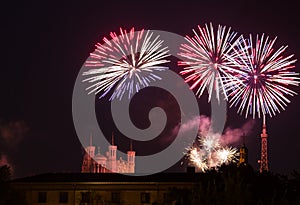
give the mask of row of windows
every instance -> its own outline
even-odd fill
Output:
[[[46,203],[47,201],[47,192],[38,192],[38,203]],[[59,195],[59,203],[68,203],[68,192],[60,192]]]
[[[150,203],[150,193],[143,192],[141,193],[140,194],[140,203]],[[112,192],[111,195],[111,202],[114,203],[120,203],[121,201],[120,192]],[[84,192],[86,193],[81,193],[82,197],[82,198],[81,202],[84,203],[90,203],[91,201],[91,192]]]
[[[91,192],[82,192],[81,195],[81,202],[84,203],[90,203],[91,197]],[[150,193],[143,192],[141,193],[140,194],[140,203],[150,203]],[[114,203],[120,203],[121,199],[120,194],[120,192],[112,192],[111,195],[111,202]],[[47,192],[38,192],[38,203],[46,203],[47,201]],[[68,203],[68,192],[60,192],[59,195],[59,203]]]

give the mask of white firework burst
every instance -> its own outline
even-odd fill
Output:
[[[214,91],[215,92],[217,100],[220,101],[220,91],[224,94],[227,100],[227,96],[222,78],[230,79],[234,77],[232,74],[232,69],[237,66],[227,59],[232,54],[235,44],[239,41],[240,37],[237,37],[237,33],[231,31],[231,28],[227,28],[224,26],[219,25],[216,34],[211,23],[209,27],[206,23],[204,28],[198,26],[199,34],[194,30],[194,37],[186,36],[187,43],[180,46],[182,52],[178,54],[186,60],[178,62],[179,65],[185,66],[183,71],[179,74],[186,75],[185,80],[187,82],[192,82],[191,89],[197,88],[196,94],[200,97],[206,88],[208,89],[208,101],[210,101]]]
[[[221,145],[220,135],[214,134],[209,134],[206,136],[202,136],[198,139],[198,145],[195,145],[196,143],[192,146],[185,149],[187,150],[186,154],[190,162],[191,163],[198,169],[202,172],[204,172],[210,169],[218,169],[221,165],[226,164],[237,161],[238,151],[236,148]]]
[[[87,87],[89,94],[102,92],[100,98],[103,97],[110,92],[112,88],[115,88],[110,98],[110,100],[117,98],[121,100],[124,94],[127,94],[129,98],[136,92],[143,88],[148,86],[150,81],[161,80],[157,71],[162,71],[169,68],[161,65],[170,61],[164,59],[169,56],[170,56],[168,48],[163,46],[163,40],[159,40],[159,36],[154,37],[153,32],[141,30],[142,31],[135,32],[133,27],[128,33],[120,28],[120,36],[112,32],[110,41],[106,38],[103,39],[105,44],[97,43],[95,51],[90,54],[90,59],[86,61],[85,67],[87,67],[91,69],[83,73],[84,76],[92,76],[85,79],[83,82],[88,82],[92,84],[91,86]]]
[[[290,101],[286,96],[292,96],[297,94],[296,92],[287,87],[290,85],[299,86],[299,73],[290,70],[295,67],[294,65],[297,59],[293,59],[293,55],[283,56],[287,46],[283,46],[276,50],[272,47],[277,39],[269,40],[269,36],[265,37],[264,35],[256,37],[256,41],[253,40],[251,34],[249,39],[242,38],[239,42],[234,50],[235,55],[227,56],[230,61],[235,64],[238,69],[233,69],[235,77],[234,79],[225,83],[225,88],[230,98],[230,106],[238,106],[238,113],[242,114],[245,111],[245,116],[252,115],[254,119],[257,115],[259,117],[268,115],[271,117],[281,110],[280,109],[284,110],[287,105]]]

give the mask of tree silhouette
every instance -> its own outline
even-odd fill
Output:
[[[226,204],[235,205],[250,205],[254,204],[269,205],[293,205],[300,204],[300,174],[295,171],[292,174],[293,178],[289,179],[285,176],[276,174],[269,172],[261,173],[254,171],[252,167],[248,165],[246,166],[237,166],[236,164],[222,165],[218,170],[211,170],[205,173],[200,174],[200,178],[198,180],[194,189],[191,193],[197,193],[192,196],[194,204],[214,205],[228,205]]]
[[[11,171],[9,166],[5,165],[0,167],[0,204],[7,205],[26,205],[26,202],[24,193],[22,193],[14,189],[10,186],[9,181],[11,178]]]

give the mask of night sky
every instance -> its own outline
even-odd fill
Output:
[[[79,172],[81,168],[82,156],[83,151],[75,131],[72,118],[72,93],[77,74],[90,53],[94,51],[94,45],[99,42],[112,31],[119,32],[120,27],[128,30],[133,26],[138,30],[142,28],[167,31],[183,35],[192,35],[192,31],[198,24],[203,25],[211,22],[215,25],[220,24],[229,26],[240,34],[248,35],[250,33],[254,35],[264,33],[272,38],[278,37],[274,47],[278,49],[282,45],[289,45],[286,54],[295,53],[295,58],[300,59],[300,25],[299,10],[296,2],[284,1],[265,3],[254,1],[220,1],[224,3],[195,1],[187,3],[187,1],[167,3],[163,1],[145,1],[129,2],[102,1],[77,4],[73,2],[68,4],[54,4],[41,1],[33,3],[13,2],[1,6],[1,39],[0,106],[0,151],[2,162],[7,161],[13,167],[14,176],[18,177],[47,172]],[[294,169],[300,171],[299,152],[300,148],[299,119],[300,113],[299,109],[300,97],[295,95],[285,110],[268,120],[269,148],[269,166],[271,171],[287,174]],[[257,119],[252,131],[244,140],[249,150],[249,161],[254,168],[258,169],[257,161],[260,156],[260,142],[261,120]],[[116,132],[116,144],[126,150],[129,146],[116,130],[110,120],[106,120],[103,132],[109,136],[112,131]],[[236,108],[228,111],[227,125],[233,128],[241,126],[248,121],[236,113]],[[99,101],[96,109],[100,119],[109,118],[107,110],[108,102]],[[138,102],[131,110],[134,116],[143,114],[143,107]],[[149,146],[135,146],[136,154],[145,154],[150,150]],[[152,104],[174,100],[166,95],[156,94],[163,97]],[[184,169],[178,165],[169,169],[170,172]],[[199,100],[199,107],[206,102],[206,96]],[[300,73],[300,63],[296,62],[296,71]],[[299,87],[292,87],[296,92],[300,93]],[[178,70],[176,63],[172,69]]]

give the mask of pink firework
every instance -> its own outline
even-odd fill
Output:
[[[237,65],[228,60],[228,56],[232,54],[233,48],[238,41],[238,39],[236,32],[232,32],[230,28],[226,29],[226,27],[219,25],[216,34],[211,23],[210,26],[206,25],[203,28],[198,25],[199,34],[194,30],[194,37],[185,36],[187,42],[186,44],[182,44],[180,48],[182,52],[178,54],[185,60],[178,63],[180,65],[185,66],[183,71],[179,73],[186,76],[186,82],[192,82],[191,89],[197,88],[196,94],[200,97],[203,93],[205,89],[208,89],[208,101],[210,101],[214,91],[219,102],[220,98],[220,91],[227,97],[224,87],[223,79],[232,79],[232,69]]]
[[[271,117],[280,112],[280,108],[284,110],[286,105],[291,101],[285,96],[292,96],[297,93],[286,87],[290,85],[299,85],[299,73],[291,71],[295,66],[293,64],[297,61],[293,59],[293,55],[286,56],[282,55],[288,46],[283,46],[276,50],[272,49],[276,39],[271,40],[263,35],[259,38],[258,34],[254,43],[251,34],[249,39],[242,39],[237,45],[234,55],[228,55],[228,59],[240,69],[235,69],[235,78],[225,81],[225,88],[230,97],[230,101],[231,106],[238,106],[238,113],[242,114],[244,111],[246,117],[250,114],[253,118],[267,115]]]
[[[163,40],[159,40],[159,36],[154,37],[153,32],[143,30],[136,32],[133,27],[129,32],[120,28],[120,36],[113,32],[110,33],[111,40],[104,38],[104,44],[97,43],[95,51],[90,54],[90,59],[87,60],[85,66],[91,69],[82,74],[89,77],[83,81],[92,84],[87,89],[91,93],[97,93],[102,92],[100,98],[103,97],[113,90],[110,100],[115,98],[122,99],[123,95],[127,95],[129,98],[136,92],[143,88],[148,86],[151,81],[160,80],[159,71],[163,71],[169,68],[161,65],[170,61],[165,59],[170,55],[167,47],[163,45]]]

